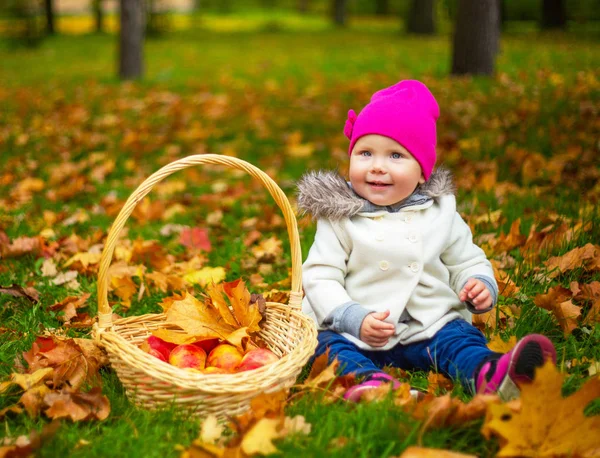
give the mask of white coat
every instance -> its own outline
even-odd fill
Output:
[[[302,310],[315,320],[320,329],[324,329],[323,322],[337,307],[350,302],[357,302],[368,311],[379,312],[390,310],[390,316],[385,320],[396,326],[396,331],[385,347],[374,348],[347,333],[342,334],[362,349],[387,350],[398,344],[407,344],[431,338],[447,323],[460,317],[470,322],[471,314],[457,296],[468,279],[474,276],[485,276],[494,281],[493,269],[482,250],[473,243],[470,229],[457,212],[455,198],[450,189],[449,175],[444,176],[442,183],[436,175],[429,179],[430,186],[420,192],[434,197],[423,203],[402,208],[394,214],[385,210],[370,212],[360,211],[366,202],[355,194],[341,177],[323,173],[310,175],[300,183],[299,207],[318,217],[315,239],[303,267],[303,285],[305,293]],[[342,202],[347,196],[362,201],[353,207],[349,202]],[[347,188],[339,190],[342,195],[329,187],[335,184]],[[314,191],[318,193],[318,203],[312,200]],[[339,214],[340,207],[346,208],[346,215]]]

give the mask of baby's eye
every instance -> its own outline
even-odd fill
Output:
[[[368,157],[371,156],[371,155],[370,151],[368,151],[364,150],[366,151],[361,151],[360,154],[362,156]]]
[[[392,159],[398,159],[402,158],[402,155],[400,153],[394,152],[396,153],[392,153],[391,156]]]

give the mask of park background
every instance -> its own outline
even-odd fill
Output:
[[[499,350],[530,332],[547,334],[557,346],[564,396],[585,392],[596,379],[600,354],[600,266],[598,241],[600,66],[600,1],[565,1],[269,1],[146,2],[121,0],[140,14],[137,22],[122,29],[138,44],[123,48],[118,2],[66,1],[5,0],[0,9],[0,371],[5,382],[29,367],[17,362],[45,332],[86,339],[96,310],[96,278],[100,253],[110,226],[125,200],[143,180],[165,164],[192,154],[216,153],[245,159],[269,174],[295,204],[295,181],[309,169],[347,169],[347,142],[342,131],[348,109],[360,110],[374,91],[403,79],[423,79],[442,107],[438,128],[438,162],[453,171],[458,188],[459,210],[493,263],[501,289],[498,309],[477,323]],[[243,277],[252,292],[283,294],[289,289],[290,261],[285,224],[268,194],[255,182],[235,172],[210,167],[184,170],[163,183],[133,212],[119,246],[119,261],[135,267],[111,283],[110,300],[121,317],[161,311],[160,301],[184,289],[199,295],[210,275],[230,281]],[[16,385],[2,385],[0,403],[5,441],[1,451],[24,456],[33,448],[39,456],[179,456],[183,450],[200,453],[190,445],[199,436],[200,422],[174,409],[156,413],[134,408],[112,369],[100,368],[101,394],[92,407],[111,405],[109,415],[100,421],[93,413],[74,420],[72,411],[55,412],[42,403],[33,408]],[[491,457],[506,445],[502,436],[483,437],[481,416],[458,424],[415,418],[394,402],[367,403],[356,406],[331,401],[332,386],[288,401],[286,415],[301,415],[313,426],[310,434],[291,434],[275,444],[287,456],[398,456],[413,444]],[[557,435],[573,453],[592,436],[583,426],[598,420],[598,400],[580,405],[559,395],[539,416],[559,423],[560,402],[582,416],[580,428],[555,427],[537,442],[525,436],[534,457]],[[402,378],[442,399],[447,394],[466,402],[473,397],[430,373],[408,373]],[[298,219],[304,257],[313,239],[314,222],[305,216]],[[75,389],[88,394],[97,381],[87,380]],[[66,389],[58,381],[42,380],[48,390]],[[513,439],[527,433],[517,427]]]

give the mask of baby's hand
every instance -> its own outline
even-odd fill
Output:
[[[360,331],[360,340],[373,347],[383,347],[388,343],[389,339],[395,332],[395,326],[392,324],[384,321],[390,314],[389,310],[382,312],[374,312],[367,315],[363,320]]]
[[[491,293],[483,282],[474,278],[470,278],[459,295],[459,299],[463,302],[468,301],[478,310],[483,310],[489,308],[492,304],[493,299]]]

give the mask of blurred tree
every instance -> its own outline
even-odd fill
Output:
[[[46,24],[47,32],[50,36],[55,34],[55,23],[54,4],[54,0],[45,0],[45,4]]]
[[[159,0],[146,0],[146,35],[150,37],[157,37],[169,31],[170,27],[170,19],[167,11],[163,9],[159,8]],[[162,6],[165,6],[163,2]]]
[[[309,6],[309,0],[297,0],[297,11],[302,14],[306,14],[308,12]]]
[[[95,28],[97,33],[102,33],[104,28],[103,21],[104,23],[103,8],[103,0],[93,0],[93,8],[95,20]]]
[[[143,0],[120,0],[120,45],[119,76],[123,79],[133,79],[140,78],[143,73],[143,52],[144,30],[144,21]]]
[[[331,6],[333,19],[335,25],[343,27],[346,25],[347,15],[347,0],[332,0]]]
[[[385,16],[389,15],[390,11],[390,7],[389,0],[376,0],[375,5],[375,11],[376,15]]]
[[[411,6],[409,11],[407,23],[407,32],[410,33],[425,35],[432,35],[436,33],[435,18],[435,0],[412,0]]]
[[[498,0],[459,0],[454,34],[453,49],[452,74],[480,74],[491,75],[494,71],[495,60],[498,50],[500,33]]]
[[[14,26],[7,33],[10,44],[19,46],[24,45],[31,47],[36,46],[41,43],[46,34],[46,26],[44,19],[45,12],[41,10],[41,4],[39,0],[8,0],[7,4],[3,4],[6,8],[9,17],[14,20]]]
[[[541,29],[566,29],[567,20],[565,4],[563,0],[543,0],[542,6],[541,25]]]

